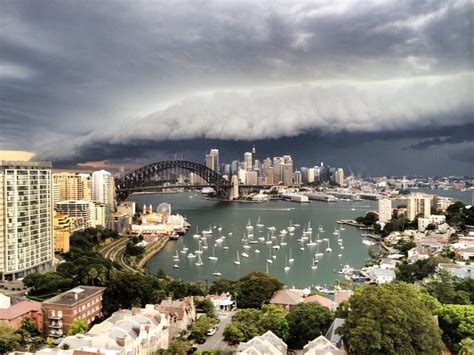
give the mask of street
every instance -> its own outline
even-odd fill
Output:
[[[207,341],[203,344],[195,344],[199,351],[206,350],[218,350],[227,353],[232,353],[236,352],[236,346],[229,346],[228,343],[223,340],[223,333],[225,329],[230,322],[234,312],[219,312],[218,315],[219,323],[217,324],[219,328],[215,334],[211,336],[207,336]]]

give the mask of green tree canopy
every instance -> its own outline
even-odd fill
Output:
[[[238,281],[238,286],[240,290],[237,299],[237,303],[240,308],[260,308],[264,304],[269,302],[274,292],[282,288],[282,284],[278,279],[263,272],[252,272]]]
[[[291,348],[300,349],[310,341],[325,333],[331,324],[334,318],[333,314],[326,308],[317,303],[309,302],[311,303],[300,303],[291,308],[286,317],[288,322],[289,330],[289,339],[288,344]]]
[[[195,297],[194,302],[196,310],[199,310],[205,313],[207,317],[214,318],[216,317],[216,313],[214,305],[210,299],[201,297]]]
[[[191,330],[191,337],[197,340],[198,341],[202,339],[205,335],[217,322],[217,319],[204,316],[199,318],[193,323]]]
[[[450,350],[455,352],[460,350],[461,348],[460,342],[466,338],[474,338],[474,306],[466,305],[457,305],[447,304],[442,306],[435,311],[439,318],[439,325],[443,332],[443,340]]]
[[[16,346],[17,346],[20,339],[19,335],[15,333],[15,330],[8,325],[1,322],[0,323],[0,354],[5,354],[15,350]]]
[[[287,312],[285,309],[277,305],[269,304],[262,307],[260,318],[259,325],[263,333],[269,330],[273,332],[277,336],[285,341],[289,338],[289,326],[288,322],[286,318]]]
[[[446,270],[442,270],[437,274],[437,278],[429,282],[427,282],[425,286],[428,292],[435,297],[442,303],[449,304],[464,304],[466,305],[474,303],[474,279],[469,278],[463,279],[459,279],[452,277]]]
[[[67,333],[68,336],[72,336],[78,334],[84,334],[86,333],[88,329],[88,325],[86,321],[84,319],[80,318],[76,319],[75,319],[71,325]]]
[[[442,346],[440,331],[434,320],[421,292],[412,285],[404,283],[395,283],[377,286],[369,285],[358,288],[350,300],[350,312],[342,329],[342,333],[347,340],[351,350],[361,355],[370,354],[441,354]]]

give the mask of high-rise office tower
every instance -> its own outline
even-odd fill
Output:
[[[337,168],[335,172],[335,181],[339,186],[343,186],[344,184],[344,172],[342,168]]]
[[[268,171],[272,166],[272,162],[270,158],[268,156],[267,158],[263,160],[263,166],[262,171],[263,169],[263,173],[266,177],[268,175]]]
[[[213,165],[212,169],[219,173],[220,173],[220,165],[219,154],[219,150],[217,149],[211,149],[210,154],[209,154],[212,158],[212,165]]]
[[[315,169],[316,168],[308,168],[307,173],[307,183],[314,183],[316,178]]]
[[[277,184],[281,181],[282,181],[282,166],[284,163],[284,158],[280,157],[275,157],[273,158],[274,176],[274,183]]]
[[[246,171],[252,170],[253,165],[252,162],[252,154],[251,152],[248,152],[244,153],[244,170],[248,170]]]
[[[29,273],[45,271],[51,269],[53,265],[54,248],[53,227],[53,209],[52,202],[53,198],[51,168],[51,162],[0,161],[0,271],[3,280],[11,280],[23,277]]]
[[[290,162],[290,164],[283,164],[281,165],[282,169],[282,180],[284,185],[289,186],[293,184],[293,166]]]
[[[274,172],[273,167],[270,167],[267,172],[266,175],[266,183],[270,185],[274,185]]]

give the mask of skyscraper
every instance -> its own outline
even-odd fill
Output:
[[[78,174],[66,172],[53,174],[53,183],[57,184],[59,189],[59,201],[70,200],[92,200],[91,185],[91,176],[88,174]]]
[[[115,209],[115,188],[114,179],[110,172],[103,170],[92,172],[92,197],[93,201],[103,203],[105,206],[105,218],[106,222],[108,224],[110,215]]]
[[[293,184],[293,165],[291,164],[283,164],[281,165],[282,169],[282,180],[284,185],[289,186]]]
[[[421,216],[428,219],[431,215],[431,203],[433,196],[431,195],[419,194],[409,195],[407,202],[407,216],[410,221],[413,221],[417,216]]]
[[[335,172],[335,181],[339,186],[343,186],[344,184],[344,172],[342,168],[337,168]]]
[[[210,154],[212,156],[213,162],[213,170],[214,170],[219,173],[220,173],[220,167],[219,150],[217,149],[211,149]]]
[[[52,189],[51,163],[47,162],[17,161],[0,161],[0,271],[3,280],[10,280],[20,278],[30,273],[45,271],[52,268],[54,255]]]
[[[252,161],[252,154],[251,152],[248,152],[244,153],[244,170],[248,170],[246,171],[252,170],[253,166]]]

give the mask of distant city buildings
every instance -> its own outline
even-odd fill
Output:
[[[51,269],[53,265],[53,195],[51,169],[51,163],[47,162],[19,161],[0,161],[0,272],[3,280],[10,280],[25,277],[28,273],[45,271]]]

